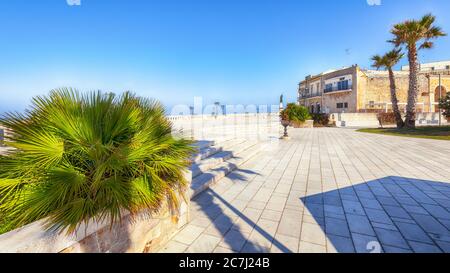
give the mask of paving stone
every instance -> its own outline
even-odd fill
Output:
[[[420,214],[429,215],[430,213],[422,207],[420,206],[406,205],[402,205],[403,208],[409,213],[413,213]]]
[[[170,241],[164,246],[165,247],[158,252],[161,253],[183,253],[188,247],[189,246],[176,241]]]
[[[436,242],[441,249],[446,253],[450,253],[450,242],[448,242],[436,241]]]
[[[325,222],[326,232],[327,236],[332,235],[336,235],[344,237],[350,237],[350,233],[347,222],[346,220],[341,220],[327,217],[326,219],[325,217]]]
[[[363,234],[352,233],[352,238],[354,243],[355,249],[357,253],[380,253],[383,251],[381,245],[381,244],[376,237],[372,236],[362,235]]]
[[[384,205],[393,206],[400,206],[399,202],[398,202],[394,199],[392,197],[388,197],[381,196],[377,197],[377,199],[384,207]]]
[[[448,234],[449,231],[433,217],[432,216],[416,214],[411,214],[414,219],[427,233],[442,234],[444,234],[442,235]]]
[[[383,206],[387,213],[389,215],[392,217],[408,219],[412,219],[411,218],[409,215],[403,208],[396,206],[383,205]]]
[[[339,198],[339,194],[338,196],[324,196],[324,203],[325,205],[338,206],[342,206],[342,201],[340,197]]]
[[[409,240],[425,243],[429,243],[433,244],[433,242],[427,234],[416,224],[412,224],[406,223],[396,222],[396,224],[399,230],[406,239]]]
[[[217,246],[213,252],[214,253],[223,254],[234,253],[236,252],[230,249],[218,246],[218,248]]]
[[[422,206],[433,216],[437,218],[448,220],[450,220],[450,214],[447,210],[440,206],[436,205],[423,204]]]
[[[235,230],[231,230],[223,237],[222,241],[218,245],[222,247],[228,248],[236,252],[240,252],[247,240],[250,235],[250,233],[245,233]]]
[[[442,252],[438,247],[433,244],[426,244],[413,241],[409,241],[409,244],[412,248],[415,253],[442,253]]]
[[[305,211],[303,212],[307,215],[311,215],[315,218],[324,218],[324,207],[323,205],[315,204],[308,204]]]
[[[390,246],[384,245],[383,248],[384,252],[386,253],[399,254],[408,253],[412,253],[414,252],[410,249],[406,249]]]
[[[393,224],[392,220],[391,219],[383,210],[369,209],[365,209],[367,216],[370,220],[372,222],[382,223],[387,224]]]
[[[410,249],[407,243],[400,232],[389,230],[377,228],[375,228],[375,231],[379,240],[383,246],[387,245],[388,246],[392,246],[406,249]]]
[[[189,253],[210,253],[214,250],[221,240],[221,238],[219,237],[209,235],[205,234],[203,234],[199,236],[187,250],[186,252]]]
[[[302,217],[303,222],[307,223],[318,224],[322,226],[325,226],[325,218],[316,218],[310,215],[303,215],[303,219]]]
[[[266,207],[267,203],[266,202],[256,201],[252,200],[254,201],[250,201],[247,206],[249,208],[257,209],[262,210]]]
[[[397,227],[396,226],[392,224],[388,224],[373,222],[371,222],[372,226],[375,228],[379,228],[388,230],[397,231],[398,231]]]
[[[394,195],[395,199],[402,205],[417,206],[419,206],[419,203],[414,200],[413,198],[409,197],[398,197]]]
[[[326,253],[327,251],[326,247],[322,245],[319,245],[304,241],[300,241],[299,252],[300,253]]]
[[[183,230],[182,230],[177,234],[175,235],[174,240],[187,245],[191,245],[197,238],[205,229],[206,228],[203,228],[188,224]]]
[[[449,231],[450,229],[450,220],[439,219],[439,222],[443,224]]]
[[[201,217],[201,216],[199,217],[195,217],[189,224],[197,226],[204,228],[206,228],[211,224],[212,224],[210,219],[206,217]]]
[[[261,216],[262,219],[266,219],[275,221],[279,221],[280,220],[282,216],[282,212],[270,210],[266,209],[267,210],[264,210]]]
[[[370,199],[362,198],[360,201],[363,207],[366,208],[377,209],[381,210],[383,209],[381,205],[378,201],[374,199]]]
[[[344,210],[342,206],[326,205],[324,207],[325,215],[330,214],[339,214],[343,215],[345,214]]]
[[[302,224],[301,237],[300,236],[302,242],[303,241],[325,246],[326,242],[326,237],[324,232],[321,226],[316,224],[304,223]]]
[[[357,233],[366,235],[375,236],[375,233],[370,223],[368,218],[365,216],[347,214],[347,219],[350,230],[353,233]]]
[[[357,196],[356,195],[342,194],[341,193],[341,197],[342,201],[346,200],[347,201],[359,202],[359,200]]]
[[[300,235],[302,224],[302,215],[296,213],[288,212],[285,211],[285,213],[283,213],[282,217],[279,223],[277,233],[288,236],[298,238],[300,237]]]
[[[360,202],[351,201],[347,200],[343,200],[343,205],[344,209],[347,214],[366,215],[362,206]]]
[[[355,248],[354,248],[352,239],[348,237],[344,237],[333,235],[327,235],[328,243],[327,242],[328,247],[332,249],[332,250],[327,252],[344,253],[355,253]]]
[[[280,234],[276,234],[270,250],[271,253],[296,253],[298,252],[299,244],[299,238],[296,238]]]

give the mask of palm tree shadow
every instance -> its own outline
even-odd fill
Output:
[[[342,253],[395,252],[450,252],[448,246],[439,242],[440,238],[450,238],[450,183],[390,176],[351,186],[300,198],[306,208],[318,224],[336,251]],[[419,240],[420,244],[413,243]]]
[[[283,252],[288,253],[291,251],[238,209],[232,205],[212,189],[208,189],[191,201],[200,207],[201,211],[208,217],[213,224],[214,228],[218,231],[223,238],[223,242],[234,252],[259,253],[267,253],[271,249],[256,242],[251,242],[246,234],[236,225],[236,221],[238,220],[251,227],[266,240],[275,246]],[[235,215],[237,220],[233,219],[231,215]],[[224,209],[229,210],[228,214]]]

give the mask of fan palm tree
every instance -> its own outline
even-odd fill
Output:
[[[112,224],[120,222],[124,212],[128,211],[133,215],[138,212],[145,211],[151,212],[160,208],[164,200],[168,200],[172,210],[177,207],[180,196],[187,184],[183,174],[193,150],[190,141],[172,138],[170,122],[164,117],[164,109],[158,102],[138,97],[128,92],[118,97],[111,93],[93,92],[82,94],[75,90],[68,89],[52,90],[49,96],[33,98],[31,109],[22,114],[18,113],[8,113],[0,119],[0,123],[15,132],[6,144],[15,148],[14,152],[0,158],[0,216],[7,217],[9,229],[14,228],[45,218],[47,228],[70,233],[76,231],[80,223],[86,223],[90,220],[102,221],[107,220]]]
[[[396,87],[395,76],[393,71],[393,67],[402,59],[404,55],[401,49],[394,49],[382,56],[376,55],[372,57],[373,62],[372,66],[378,69],[385,68],[388,70],[390,83],[390,88],[391,100],[397,126],[397,128],[403,128],[405,124],[403,120],[399,109],[397,96],[396,91]]]
[[[408,51],[408,57],[410,73],[409,80],[408,100],[407,111],[405,121],[405,125],[410,128],[415,128],[416,103],[419,90],[418,77],[419,69],[418,50],[432,48],[434,44],[432,40],[446,35],[440,27],[434,25],[435,21],[435,16],[429,14],[424,16],[419,20],[409,20],[399,24],[396,24],[390,32],[395,36],[390,42],[394,44],[397,47],[404,45]]]

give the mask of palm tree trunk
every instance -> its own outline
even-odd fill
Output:
[[[411,44],[408,48],[409,52],[408,53],[408,57],[410,69],[409,74],[409,80],[408,101],[405,122],[406,127],[411,128],[415,128],[416,112],[416,105],[419,87],[418,84],[418,72],[419,68],[417,54],[417,49],[415,44]]]
[[[405,124],[402,118],[398,105],[398,100],[396,92],[396,86],[394,73],[391,67],[388,69],[389,71],[390,89],[392,106],[396,121],[397,127],[398,129],[403,128]]]

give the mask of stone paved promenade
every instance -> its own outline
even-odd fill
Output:
[[[359,133],[349,129],[315,129],[291,130],[292,139],[281,142],[271,150],[261,153],[207,191],[202,193],[192,202],[191,217],[192,221],[169,242],[161,252],[369,252],[450,252],[450,142],[420,139],[415,139]]]

